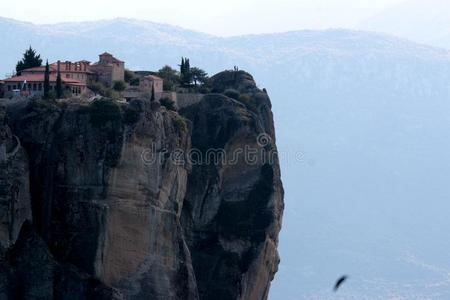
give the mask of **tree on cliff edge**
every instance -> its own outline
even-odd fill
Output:
[[[208,75],[205,71],[201,69],[196,67],[191,67],[193,68],[190,68],[191,77],[194,84],[196,86],[199,84],[203,85],[204,84],[208,81]]]
[[[167,65],[163,66],[158,72],[158,76],[162,78],[163,80],[163,89],[166,91],[170,91],[174,89],[175,85],[179,83],[180,81],[180,76],[178,72],[174,69]]]
[[[21,72],[21,71],[30,68],[34,67],[38,67],[42,65],[42,59],[41,59],[39,54],[37,54],[35,50],[30,46],[30,48],[26,50],[24,54],[23,55],[23,59],[17,63],[16,67],[16,71],[19,76]]]
[[[62,82],[60,70],[59,63],[58,65],[57,77],[56,82],[56,94],[58,99],[62,98],[63,93]],[[47,61],[46,70],[47,72],[47,67],[48,63]]]
[[[188,58],[182,58],[182,60],[180,66],[180,82],[182,86],[190,86],[192,81],[192,76],[190,66],[190,62]]]
[[[45,99],[49,99],[50,85],[50,74],[48,60],[47,60],[45,69],[44,78],[44,87],[43,85],[44,90],[44,94],[43,98]]]
[[[151,102],[155,101],[155,93],[154,84],[152,85],[151,96]]]

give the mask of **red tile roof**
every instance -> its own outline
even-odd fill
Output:
[[[153,75],[148,75],[143,78],[146,79],[147,79],[151,81],[162,81],[163,79],[157,76]]]
[[[3,80],[6,82],[18,82],[23,83],[24,81],[31,82],[44,82],[44,74],[28,74],[24,75],[17,76]],[[73,79],[61,78],[63,83],[67,85],[76,86],[85,86],[86,84],[82,82]],[[56,78],[58,77],[54,74],[50,74],[49,78],[51,83],[52,82],[56,82]]]
[[[44,74],[28,74],[26,75],[21,75],[12,77],[4,80],[6,82],[24,82],[25,80],[28,82],[43,82],[44,80]],[[56,81],[56,76],[54,75],[50,75],[50,81]]]
[[[107,52],[105,52],[99,55],[100,56],[109,56],[113,59],[111,60],[118,63],[122,63],[125,61],[122,61],[116,58],[111,54]]]
[[[26,71],[33,72],[45,72],[45,66],[39,66],[41,67],[36,67],[25,69],[21,72],[28,72]],[[52,69],[52,65],[50,65],[50,70],[53,71]],[[56,70],[57,69],[53,70],[56,71]]]

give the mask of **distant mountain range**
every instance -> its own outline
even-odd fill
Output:
[[[358,27],[365,30],[384,32],[415,41],[439,47],[450,48],[450,6],[448,0],[407,0],[385,10],[373,17],[361,23]]]
[[[286,195],[286,210],[280,247],[282,262],[271,291],[271,299],[336,299],[331,290],[334,279],[343,274],[350,274],[350,278],[339,292],[341,299],[445,299],[450,298],[450,263],[447,256],[450,245],[450,222],[448,218],[450,191],[450,142],[447,137],[450,130],[450,55],[448,51],[381,34],[344,30],[305,31],[221,38],[166,25],[127,19],[39,26],[7,19],[0,19],[1,58],[0,73],[4,74],[13,69],[21,54],[30,44],[51,61],[58,59],[87,59],[95,62],[98,54],[107,51],[124,60],[130,69],[155,70],[166,64],[176,67],[182,55],[189,57],[192,65],[200,67],[211,73],[237,66],[252,73],[261,87],[266,87],[272,99]]]

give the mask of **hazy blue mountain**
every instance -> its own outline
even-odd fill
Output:
[[[412,40],[440,47],[450,48],[450,6],[448,0],[407,0],[389,8],[361,23],[358,27],[364,30],[368,30],[388,33]]]
[[[23,51],[30,44],[49,59],[88,59],[94,61],[100,52],[109,51],[125,61],[130,68],[156,69],[165,64],[177,65],[181,56],[190,56],[191,64],[204,68],[211,73],[237,65],[254,74],[258,83],[267,88],[273,102],[286,196],[286,210],[280,246],[282,262],[271,291],[271,300],[310,299],[450,299],[450,201],[450,138],[450,52],[379,34],[344,30],[308,31],[220,38],[161,24],[123,19],[108,21],[41,26],[0,19],[0,37],[6,47],[0,47],[2,74],[12,69]],[[349,274],[350,278],[336,296],[330,292],[335,281],[341,274]]]

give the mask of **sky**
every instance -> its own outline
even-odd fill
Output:
[[[120,17],[133,18],[177,25],[185,28],[221,36],[278,32],[305,29],[345,28],[352,28],[362,21],[378,13],[382,10],[405,0],[225,0],[164,0],[158,1],[150,0],[132,0],[122,1],[100,0],[57,1],[53,0],[22,0],[3,5],[0,12],[0,16],[25,21],[41,24],[75,21],[83,21],[115,18]]]

